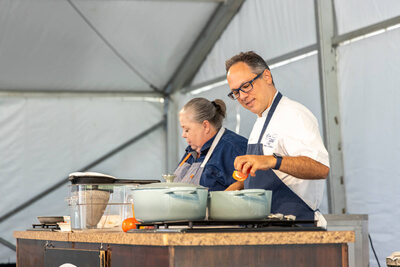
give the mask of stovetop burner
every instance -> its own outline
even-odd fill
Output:
[[[54,223],[41,223],[39,224],[32,224],[32,228],[30,229],[26,229],[29,231],[49,231],[60,230],[60,228],[58,224]]]
[[[152,233],[159,232],[189,232],[193,233],[210,232],[255,232],[278,231],[325,231],[325,229],[316,226],[316,221],[302,220],[293,220],[271,219],[264,219],[260,220],[229,221],[210,221],[206,220],[192,221],[182,220],[184,221],[169,221],[161,222],[141,223],[137,224],[138,229],[129,230],[129,232],[139,233],[148,232]]]

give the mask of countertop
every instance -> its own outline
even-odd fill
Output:
[[[59,231],[17,231],[13,233],[14,238],[21,239],[46,240],[68,242],[101,243],[136,245],[161,246],[207,246],[252,245],[309,244],[321,244],[344,243],[355,242],[355,235],[354,231],[293,231],[271,232],[241,232],[229,233],[225,232],[221,233],[134,233],[95,231],[88,232],[84,231],[63,232]]]

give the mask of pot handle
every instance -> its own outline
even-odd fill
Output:
[[[252,195],[263,195],[265,194],[265,190],[255,190],[244,192],[241,190],[237,191],[234,191],[233,194],[235,196]]]
[[[172,188],[165,189],[164,193],[167,194],[173,194],[177,192],[185,193],[189,194],[193,194],[197,193],[197,188],[195,187],[175,187],[177,188],[170,187]]]

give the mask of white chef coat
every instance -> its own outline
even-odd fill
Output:
[[[329,167],[329,155],[324,145],[319,131],[317,119],[308,109],[301,104],[283,96],[279,103],[263,136],[261,142],[263,146],[264,155],[270,155],[277,153],[283,156],[307,156]],[[314,210],[317,210],[322,200],[325,180],[309,180],[299,179],[278,170],[273,170],[279,178],[307,204]],[[262,117],[258,117],[254,125],[248,141],[249,144],[256,144],[261,133],[269,108],[262,113]],[[322,216],[320,212],[316,211],[316,219],[323,221],[325,220]]]

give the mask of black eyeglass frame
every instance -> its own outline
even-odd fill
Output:
[[[240,91],[241,91],[245,93],[249,93],[253,88],[253,84],[252,83],[260,77],[265,72],[263,71],[254,78],[251,80],[242,84],[239,88],[231,90],[231,91],[227,96],[233,100],[236,100],[238,97],[235,96],[236,92],[239,93],[238,95],[240,98]],[[252,87],[249,90],[245,90],[241,88],[247,84]]]

